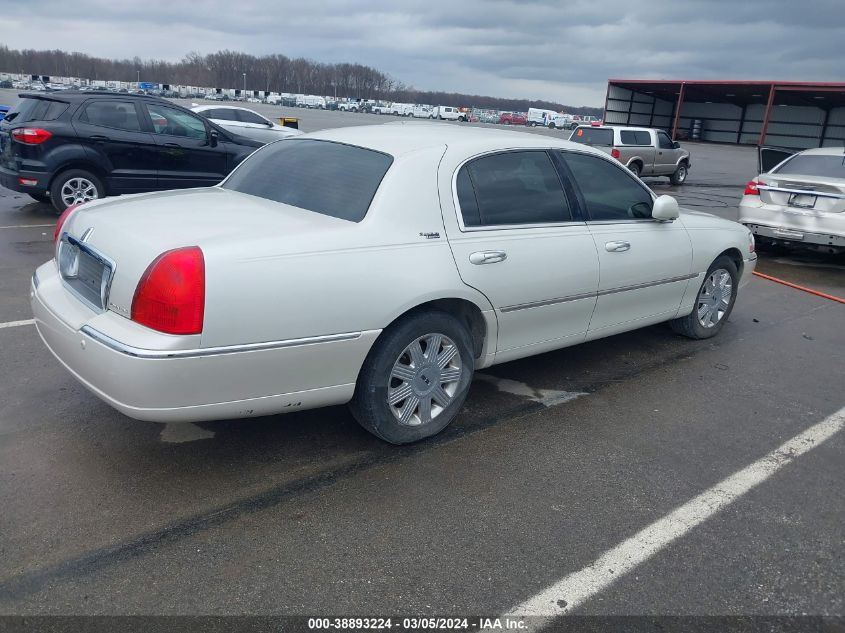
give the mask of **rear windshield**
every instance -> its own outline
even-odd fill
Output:
[[[311,139],[290,139],[277,142],[260,149],[241,165],[223,184],[224,188],[264,198],[330,216],[355,222],[363,220],[378,188],[393,159],[387,154],[355,146]]]
[[[845,179],[845,149],[841,155],[815,155],[811,154],[797,155],[792,158],[773,173],[783,174],[806,175]]]
[[[575,142],[593,146],[613,146],[613,129],[607,129],[588,127],[580,127],[571,135],[570,140]]]
[[[32,121],[47,121],[56,119],[67,110],[69,104],[60,102],[33,98],[23,98],[6,115],[5,120],[10,122],[21,123]]]

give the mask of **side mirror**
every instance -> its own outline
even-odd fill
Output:
[[[665,195],[660,195],[655,201],[652,208],[652,218],[658,221],[665,222],[669,222],[673,221],[679,217],[679,207],[676,199],[671,196]]]
[[[209,134],[209,143],[211,147],[217,147],[219,138],[219,135],[217,131],[212,129]]]
[[[681,147],[679,142],[675,141],[674,143],[673,141],[673,148],[676,149],[680,149]]]

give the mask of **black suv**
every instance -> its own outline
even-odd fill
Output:
[[[40,202],[51,202],[59,212],[73,204],[111,195],[214,185],[218,183],[241,161],[262,143],[235,135],[188,110],[163,99],[150,96],[98,92],[64,91],[60,93],[20,94],[21,99],[0,124],[0,184],[10,189],[26,193]]]

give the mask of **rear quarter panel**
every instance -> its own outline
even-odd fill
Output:
[[[220,241],[206,247],[206,317],[202,340],[204,347],[383,329],[404,312],[424,302],[440,298],[465,298],[485,309],[483,296],[461,282],[445,236],[437,189],[437,165],[445,147],[438,146],[396,158],[377,193],[366,217],[359,223],[338,220],[343,226],[307,240],[293,236],[258,236],[247,243]]]

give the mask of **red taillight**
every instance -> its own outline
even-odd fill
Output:
[[[26,144],[34,145],[40,144],[52,137],[52,133],[46,130],[39,128],[19,128],[11,131],[11,135],[13,139]]]
[[[54,242],[57,242],[61,235],[63,226],[69,217],[80,205],[79,204],[75,204],[67,207],[59,217],[56,224],[54,231]]]
[[[131,310],[131,319],[140,324],[164,333],[185,335],[201,333],[203,328],[205,295],[205,270],[202,250],[197,245],[167,251],[155,259],[146,270],[137,287],[133,298]]]
[[[620,151],[616,148],[611,149],[611,156],[616,159],[619,159],[621,155]]]
[[[758,186],[767,184],[766,183],[757,181],[749,181],[746,186],[744,193],[744,195],[752,195],[756,196],[760,195],[759,192]]]

